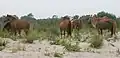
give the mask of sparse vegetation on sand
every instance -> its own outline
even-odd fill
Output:
[[[57,17],[42,19],[40,19],[36,20],[32,14],[32,13],[29,14],[25,16],[22,16],[21,19],[24,19],[30,22],[31,23],[31,27],[29,32],[27,36],[23,35],[24,34],[23,32],[21,37],[20,35],[15,36],[11,33],[13,32],[4,31],[3,32],[1,27],[0,36],[0,57],[3,56],[1,53],[6,53],[11,52],[10,54],[10,56],[12,52],[15,56],[25,55],[23,56],[29,55],[29,56],[31,55],[37,58],[35,55],[39,56],[38,57],[38,58],[43,57],[43,58],[48,57],[52,57],[52,58],[56,57],[61,58],[69,58],[69,56],[73,57],[85,57],[87,55],[89,56],[86,58],[92,57],[91,54],[96,56],[97,57],[102,55],[103,56],[108,55],[106,56],[110,55],[109,57],[111,57],[111,55],[114,57],[117,57],[112,55],[118,55],[118,57],[120,46],[119,48],[119,43],[120,33],[118,29],[118,33],[116,34],[118,39],[116,42],[107,41],[108,38],[105,37],[108,36],[109,38],[109,32],[103,32],[103,35],[98,35],[98,33],[96,29],[92,27],[90,22],[91,16],[92,15],[85,15],[80,17],[81,21],[82,19],[84,24],[83,23],[82,29],[78,30],[80,31],[74,29],[73,31],[72,29],[72,35],[71,37],[66,35],[65,34],[65,38],[61,38],[61,36],[59,26],[60,18],[58,18],[57,15],[53,15]],[[116,19],[116,16],[110,14],[110,13],[105,12],[101,12],[97,14],[97,16],[102,17],[105,15],[109,17],[109,18]],[[119,25],[120,20],[115,20],[117,21],[117,25]],[[110,37],[113,39],[116,37]],[[110,45],[110,43],[113,43],[113,45]],[[32,17],[30,16],[31,14],[32,16]],[[74,16],[77,17],[77,15]],[[119,19],[118,17],[117,19]],[[119,29],[119,27],[117,28]],[[105,29],[104,31],[106,31]],[[18,55],[19,54],[21,55]]]

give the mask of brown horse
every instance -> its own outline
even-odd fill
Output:
[[[27,21],[23,20],[19,20],[18,18],[11,15],[9,15],[7,14],[6,18],[8,19],[3,22],[7,22],[6,23],[3,29],[3,30],[6,29],[9,31],[14,32],[15,36],[16,35],[18,31],[19,36],[21,32],[23,29],[27,36],[30,26],[30,23]]]
[[[102,34],[101,35],[103,34],[102,30],[106,30],[106,29],[111,31],[111,35],[112,37],[114,33],[115,36],[117,34],[115,34],[117,26],[116,21],[113,20],[107,17],[100,18],[94,17],[93,18],[91,22],[96,29],[98,30],[98,34]]]
[[[71,20],[72,29],[77,29],[79,31],[82,27],[82,20],[78,19],[80,20],[76,19],[72,19],[74,20]]]
[[[71,29],[71,22],[69,17],[67,16],[63,16],[65,17],[62,17],[59,25],[61,34],[61,39],[62,37],[62,32],[63,34],[65,39],[65,31],[66,33],[67,31],[67,36],[71,36],[71,32],[72,34]],[[64,33],[63,33],[63,32],[64,32]]]

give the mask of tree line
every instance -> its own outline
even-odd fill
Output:
[[[51,24],[52,28],[55,27],[53,28],[57,27],[59,26],[57,26],[59,22],[60,17],[59,19],[57,15],[53,15],[52,18],[51,18],[37,19],[33,17],[35,16],[31,13],[30,13],[27,15],[21,16],[20,19],[26,20],[31,22],[35,29],[47,29],[48,27],[51,28],[50,26]],[[106,17],[110,18],[114,20],[118,20],[117,21],[118,24],[120,21],[120,17],[117,18],[114,14],[103,11],[99,12],[96,14],[98,17],[108,16]],[[74,19],[78,19],[79,18],[85,22],[83,23],[89,24],[90,17],[94,14],[90,15],[82,15],[84,16],[74,15],[73,17]],[[0,17],[0,27],[2,28],[4,25],[4,21],[3,23],[4,19],[5,16],[3,15],[4,16]],[[16,14],[16,16],[17,16],[17,15]]]

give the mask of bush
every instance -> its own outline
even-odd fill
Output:
[[[69,51],[80,51],[80,46],[79,48],[78,43],[74,44],[71,43],[70,40],[66,39],[56,39],[56,40],[50,43],[51,44],[60,45],[65,46],[63,47]]]
[[[58,28],[52,27],[54,28],[51,28],[49,29],[50,33],[56,36],[58,36],[59,35]]]
[[[100,48],[102,46],[103,42],[103,38],[102,38],[98,35],[94,35],[91,40],[90,43],[92,44],[90,46],[94,48]]]
[[[60,58],[64,55],[63,54],[55,52],[54,57],[60,57]]]
[[[0,51],[4,49],[7,43],[8,43],[7,38],[0,38]]]
[[[7,42],[8,44],[7,38],[0,38],[0,46],[6,46]]]
[[[65,47],[68,51],[72,51],[79,52],[80,50],[80,48],[77,43],[73,45],[71,43],[67,43],[65,46]]]
[[[1,31],[0,29],[0,37],[6,38],[11,36],[10,35],[7,31]]]
[[[29,43],[33,43],[33,40],[38,40],[36,39],[40,38],[40,34],[38,33],[39,32],[35,30],[31,32],[26,36],[27,41],[25,42]]]

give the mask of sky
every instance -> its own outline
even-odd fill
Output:
[[[93,14],[97,13],[101,11],[103,11],[115,14],[116,16],[120,16],[120,0],[0,0],[0,16],[8,14],[17,15],[19,17],[26,15],[30,13],[32,13],[33,14],[35,18],[45,18],[52,17],[52,15],[56,15],[60,16],[69,15],[71,16],[76,15],[80,15],[80,16],[89,14]]]

